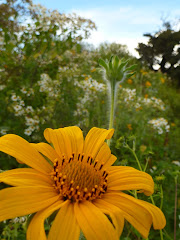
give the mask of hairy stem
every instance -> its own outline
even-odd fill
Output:
[[[110,92],[110,109],[109,124],[109,129],[113,128],[114,119],[115,103],[115,85],[114,83],[115,81],[111,84],[110,89],[111,87]],[[107,142],[108,146],[110,146],[110,139],[108,139]]]

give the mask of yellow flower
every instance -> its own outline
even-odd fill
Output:
[[[127,80],[128,84],[132,84],[134,82],[130,79]]]
[[[147,148],[147,146],[143,145],[140,146],[140,151],[143,152],[145,152]]]
[[[148,98],[148,94],[145,94],[144,97],[145,98],[147,99]]]
[[[140,108],[136,108],[136,111],[142,110],[142,107],[138,107]]]
[[[152,222],[155,229],[161,229],[165,226],[166,221],[164,216],[160,209],[149,203],[135,198],[122,192],[124,190],[140,190],[149,196],[153,193],[154,188],[154,184],[151,176],[144,172],[139,171],[133,168],[124,166],[110,166],[116,161],[116,157],[112,155],[108,146],[104,141],[112,137],[114,130],[112,129],[108,130],[96,128],[91,129],[84,140],[82,132],[79,128],[74,126],[54,130],[49,128],[45,130],[44,135],[49,144],[45,143],[32,144],[17,135],[9,134],[0,138],[0,150],[14,157],[30,167],[30,168],[20,168],[7,171],[0,173],[0,181],[13,186],[0,191],[0,221],[25,215],[35,213],[28,227],[26,240],[53,240],[57,239],[70,240],[79,240],[80,230],[84,233],[87,240],[97,239],[98,240],[118,240],[122,232],[124,224],[124,219],[130,222],[140,233],[145,238],[147,238]],[[53,222],[47,239],[44,228],[44,221],[56,210],[57,214]],[[106,216],[110,216],[111,222]]]
[[[161,182],[165,179],[165,176],[163,175],[159,175],[161,176],[157,176],[155,177],[156,181]]]
[[[133,129],[131,124],[127,124],[127,128],[130,130],[132,130]]]
[[[88,80],[89,79],[88,75],[86,78],[85,76],[85,80]]]
[[[96,68],[92,68],[91,71],[92,73],[96,71]]]
[[[148,73],[146,71],[142,70],[139,71],[143,74],[141,75],[146,75]]]
[[[160,81],[163,83],[165,83],[165,79],[162,77],[161,76]]]
[[[146,87],[150,87],[151,85],[152,84],[148,81],[146,81],[145,85]]]
[[[177,125],[175,123],[171,123],[172,128],[173,127]]]

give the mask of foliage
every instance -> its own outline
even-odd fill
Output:
[[[56,11],[50,11],[39,5],[33,5],[28,1],[21,5],[22,11],[17,10],[16,0],[5,1],[8,7],[4,15],[4,22],[0,20],[0,53],[0,136],[9,133],[15,133],[32,142],[44,141],[42,137],[43,130],[47,127],[57,128],[62,126],[77,125],[81,127],[86,134],[92,126],[108,128],[108,115],[107,110],[109,102],[107,96],[107,87],[98,69],[98,58],[109,59],[113,54],[125,60],[130,59],[129,64],[136,65],[136,73],[118,86],[118,91],[114,124],[115,132],[111,147],[112,151],[118,158],[116,165],[127,165],[139,168],[131,151],[127,146],[134,150],[143,168],[152,175],[155,182],[155,189],[154,200],[157,205],[161,206],[167,220],[167,225],[163,233],[165,239],[173,239],[174,213],[175,178],[179,176],[179,129],[180,97],[177,90],[172,87],[170,78],[165,74],[147,69],[136,59],[129,55],[125,47],[118,44],[102,44],[98,49],[89,49],[87,45],[82,44],[82,40],[88,37],[91,30],[95,28],[94,23],[87,19],[83,19],[75,15],[69,15],[61,14]],[[25,239],[25,222],[15,222],[9,221],[0,224],[0,239]],[[0,153],[0,169],[5,170],[21,166],[15,160],[4,154]],[[139,234],[127,223],[121,239],[140,239]],[[160,239],[159,232],[152,230],[148,239]],[[163,32],[159,33],[154,39],[160,39]],[[0,12],[4,11],[5,5],[0,5]],[[180,215],[179,204],[176,216]],[[177,230],[180,223],[177,217]],[[176,239],[180,238],[178,230]],[[45,225],[48,231],[47,221]],[[180,200],[178,194],[178,205]]]
[[[169,22],[166,22],[162,25],[166,28],[160,30],[154,34],[145,34],[143,35],[149,38],[149,39],[147,44],[141,43],[139,43],[137,50],[139,53],[141,58],[140,59],[143,63],[147,64],[147,65],[151,70],[155,70],[157,67],[163,72],[161,73],[166,73],[174,79],[178,80],[179,82],[180,76],[180,67],[179,63],[180,55],[180,46],[179,48],[180,40],[180,30],[174,30]]]

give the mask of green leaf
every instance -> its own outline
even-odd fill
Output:
[[[107,72],[109,69],[107,64],[103,59],[99,59],[99,65],[106,69]]]

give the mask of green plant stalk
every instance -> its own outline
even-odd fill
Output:
[[[114,119],[115,103],[115,79],[110,86],[111,90],[110,88],[110,109],[109,124],[109,129],[112,129],[113,127]],[[107,142],[108,146],[110,146],[110,139],[108,139]]]
[[[177,207],[177,182],[178,176],[176,176],[175,179],[175,199],[174,214],[174,240],[176,240],[176,221]]]
[[[161,228],[160,230],[160,236],[161,240],[163,240],[163,233]]]
[[[161,198],[160,209],[162,209],[163,205],[163,194],[162,183],[160,187],[161,193]]]
[[[131,152],[135,158],[138,165],[140,171],[143,171],[139,160],[134,150],[129,147],[129,145],[127,145],[127,147]]]
[[[146,162],[143,172],[144,171],[145,173],[148,165],[149,159],[147,157]]]

